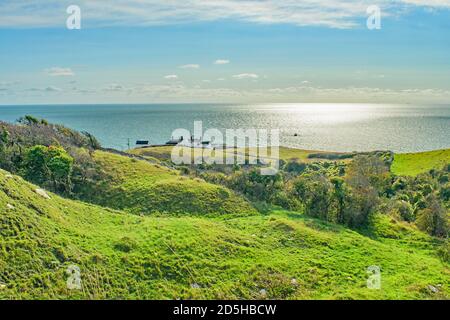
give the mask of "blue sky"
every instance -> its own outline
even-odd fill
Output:
[[[149,0],[109,1],[3,0],[0,7],[0,104],[67,103],[222,102],[339,102],[448,103],[450,98],[450,0],[358,1],[287,0],[211,1],[187,0],[161,1]],[[71,4],[79,5],[81,12],[81,30],[66,29],[67,7]],[[368,6],[373,4],[381,8],[381,30],[369,30],[366,25]]]

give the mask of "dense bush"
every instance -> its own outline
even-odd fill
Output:
[[[244,195],[254,203],[279,206],[291,210],[303,210],[307,215],[356,228],[366,225],[369,220],[370,215],[377,210],[391,215],[397,219],[420,224],[421,228],[431,234],[445,236],[448,225],[444,214],[450,191],[446,170],[437,170],[414,178],[393,176],[389,169],[392,153],[377,153],[354,155],[352,161],[346,164],[329,161],[308,163],[296,161],[287,162],[276,176],[261,176],[257,168],[247,167],[239,167],[213,166],[192,168],[191,174],[197,175],[210,182],[226,186]],[[436,210],[436,205],[430,202],[434,193],[440,195],[442,211]],[[419,211],[421,218],[417,222]]]
[[[307,164],[303,162],[293,161],[291,161],[287,163],[283,166],[284,171],[291,173],[300,174],[304,172],[307,168]]]
[[[438,199],[435,195],[430,195],[428,199],[428,205],[425,209],[421,210],[417,213],[417,226],[422,230],[432,235],[443,237],[447,237],[449,232],[449,219],[447,211],[441,204]]]
[[[330,216],[333,199],[333,185],[326,176],[319,174],[306,174],[300,176],[293,181],[293,195],[299,198],[299,199],[304,206],[305,213],[312,216],[326,220],[331,220]]]
[[[61,147],[52,146],[48,147],[37,145],[26,150],[23,165],[24,176],[30,181],[40,185],[47,186],[55,192],[69,193],[72,187],[71,178],[73,166],[73,158]]]
[[[275,194],[283,189],[282,179],[282,175],[279,173],[275,175],[262,175],[258,169],[252,169],[248,171],[240,171],[233,175],[228,178],[227,183],[233,190],[239,191],[253,200],[257,200],[270,202]]]
[[[92,156],[92,152],[101,147],[96,138],[86,132],[80,133],[60,125],[49,124],[46,120],[40,119],[28,115],[18,119],[17,124],[0,122],[0,168],[4,169],[13,173],[20,174],[31,181],[55,192],[74,195],[82,189],[93,189],[104,174],[97,166]]]

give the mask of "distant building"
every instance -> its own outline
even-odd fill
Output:
[[[149,146],[149,140],[137,140],[136,143],[136,147],[144,147]]]
[[[186,139],[182,137],[174,138],[173,136],[170,141],[166,142],[166,145],[170,145],[173,146],[178,145],[188,147],[199,148],[203,148],[210,147],[210,141],[203,141],[202,138],[195,138],[194,136],[190,136],[190,138]]]
[[[166,145],[173,145],[171,146],[177,145],[183,141],[183,137],[176,138],[172,137],[171,140],[170,139],[167,143],[166,141]]]

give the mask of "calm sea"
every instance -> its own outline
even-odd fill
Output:
[[[87,131],[95,135],[105,147],[111,147],[126,150],[129,138],[132,146],[137,139],[149,140],[154,144],[164,143],[169,140],[174,129],[181,128],[192,130],[194,121],[203,121],[203,129],[214,128],[221,130],[228,128],[281,129],[281,145],[306,149],[337,151],[363,151],[387,149],[399,152],[412,152],[446,148],[450,148],[450,106],[421,105],[317,104],[269,104],[245,105],[183,104],[152,104],[148,105],[56,105],[0,106],[0,120],[13,122],[21,116],[29,114],[47,119],[51,122],[63,124],[74,129]]]

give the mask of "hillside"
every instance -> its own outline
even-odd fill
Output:
[[[450,163],[450,149],[443,149],[433,151],[413,153],[402,153],[394,154],[394,161],[392,162],[391,171],[398,176],[416,176],[421,173],[425,173],[432,169],[436,169],[440,170],[446,165]],[[352,157],[353,153],[339,153],[319,151],[304,150],[284,147],[279,147],[279,158],[285,162],[294,161],[298,161],[307,163],[317,161],[340,161],[347,162]],[[140,148],[127,151],[132,154],[147,157],[150,159],[166,160],[170,160],[173,147],[169,146]],[[224,154],[245,154],[248,158],[249,149],[237,149],[239,150],[230,149]],[[268,155],[270,158],[270,150]]]
[[[449,297],[449,265],[440,261],[435,252],[435,245],[431,238],[403,224],[394,224],[387,218],[377,218],[366,236],[342,227],[288,212],[274,212],[270,214],[241,217],[228,220],[188,216],[178,217],[158,217],[133,215],[63,198],[49,193],[50,199],[36,193],[37,187],[0,169],[0,299],[52,298],[89,299],[178,299],[203,298],[238,299],[247,298],[290,299],[376,299],[428,299]],[[366,288],[366,267],[376,264],[382,268],[382,290],[370,290]],[[71,265],[79,266],[81,272],[82,290],[68,290],[66,286],[66,270]]]
[[[395,154],[393,165],[391,168],[394,174],[401,175],[415,176],[419,174],[427,172],[432,169],[442,169],[445,165],[450,164],[450,149],[446,149],[442,150],[438,150],[426,152],[418,153]]]
[[[319,151],[314,151],[290,148],[279,146],[279,156],[281,160],[286,161],[298,160],[303,161],[310,161],[319,160],[313,155],[327,154],[327,152]],[[171,159],[171,155],[173,147],[171,146],[159,146],[157,147],[153,147],[130,149],[132,150],[127,151],[132,154],[143,156],[151,158],[155,158],[161,160],[167,160]],[[257,153],[256,148],[240,148],[238,149],[225,149],[222,154],[229,156],[229,155],[240,154],[248,156],[249,152],[249,149],[251,149],[253,153]],[[270,157],[270,147],[265,153]],[[187,152],[193,149],[186,148]]]
[[[28,180],[64,196],[138,214],[155,214],[159,213],[213,215],[234,214],[253,214],[257,212],[248,201],[225,187],[208,183],[201,179],[190,179],[181,175],[179,171],[160,164],[158,159],[147,157],[148,162],[132,158],[127,154],[112,150],[103,151],[96,138],[86,132],[80,132],[30,116],[26,116],[15,124],[0,122],[0,168],[4,169],[22,176]],[[50,166],[54,170],[50,173]]]
[[[106,177],[97,188],[82,195],[83,200],[117,209],[125,210],[137,214],[159,213],[182,214],[249,214],[256,213],[255,209],[243,198],[224,187],[208,183],[200,179],[190,179],[181,175],[178,171],[163,166],[102,151],[95,151],[94,159],[106,173]]]

